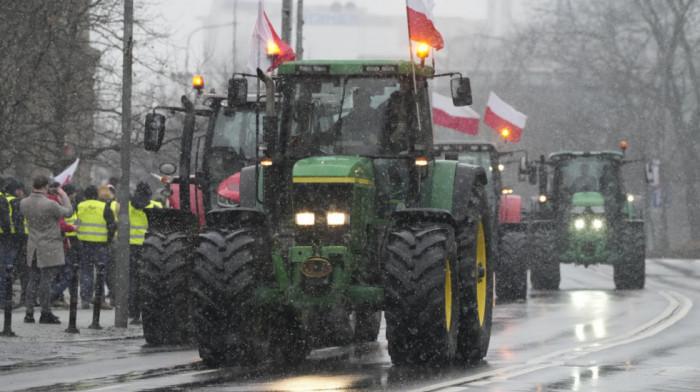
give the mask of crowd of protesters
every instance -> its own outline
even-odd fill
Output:
[[[29,193],[25,194],[25,185],[17,179],[0,177],[0,304],[4,304],[6,299],[6,277],[11,267],[13,279],[18,277],[20,284],[19,300],[12,303],[15,308],[24,306],[26,310],[24,322],[35,323],[34,307],[41,306],[40,324],[60,324],[59,318],[51,312],[53,307],[69,307],[64,297],[73,276],[72,264],[79,264],[80,303],[82,309],[89,309],[93,306],[99,306],[103,309],[112,309],[114,305],[115,238],[117,234],[117,219],[120,207],[115,198],[115,179],[104,185],[91,185],[82,190],[69,183],[63,185],[51,181],[47,176],[37,175],[32,180]],[[161,203],[151,200],[152,192],[147,183],[139,182],[129,203],[130,237],[130,248],[128,311],[132,324],[140,324],[139,287],[139,257],[148,225],[144,208],[163,208]],[[105,284],[95,288],[96,269],[103,269],[105,276]],[[99,305],[94,302],[96,291],[103,300]],[[106,284],[108,292],[104,295]]]

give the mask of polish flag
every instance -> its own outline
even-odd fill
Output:
[[[76,158],[76,161],[58,175],[54,177],[54,181],[59,182],[62,186],[70,182],[71,179],[74,175],[77,169],[79,162],[79,158]]]
[[[444,46],[443,38],[434,25],[434,19],[432,13],[434,2],[433,0],[406,0],[409,34],[411,40],[419,42],[424,42],[436,50],[441,50]]]
[[[437,125],[456,130],[471,135],[476,135],[478,130],[480,115],[468,106],[458,107],[454,106],[451,98],[433,92],[432,97],[432,105],[433,123]]]
[[[519,142],[522,133],[526,123],[527,116],[519,112],[499,98],[495,93],[491,92],[488,101],[485,115],[484,116],[484,123],[497,132],[506,139],[512,142]]]
[[[270,72],[277,68],[280,64],[286,61],[291,61],[296,59],[296,55],[289,45],[280,39],[270,22],[264,10],[262,0],[259,0],[258,15],[251,42],[251,50],[247,67],[251,73],[255,73],[258,68]]]

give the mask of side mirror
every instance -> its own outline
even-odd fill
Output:
[[[145,151],[158,151],[161,146],[165,131],[165,116],[157,113],[150,113],[146,115],[145,125],[144,144]]]
[[[228,82],[228,91],[227,102],[229,107],[232,107],[244,104],[247,102],[248,88],[247,80],[244,78],[231,78]]]
[[[472,95],[470,83],[470,79],[466,77],[459,76],[451,79],[450,82],[453,105],[457,107],[466,106],[472,104]]]
[[[171,163],[164,163],[159,166],[159,171],[163,174],[167,176],[171,175],[175,173],[177,169],[176,165],[175,165]]]

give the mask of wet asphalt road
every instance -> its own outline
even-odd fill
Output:
[[[382,329],[378,343],[314,351],[306,362],[296,367],[283,369],[271,367],[208,369],[201,364],[196,350],[191,347],[147,348],[141,338],[107,340],[57,341],[47,342],[0,339],[0,390],[111,390],[300,391],[437,391],[454,392],[466,390],[507,391],[559,390],[564,391],[641,391],[697,391],[700,386],[700,309],[692,304],[700,301],[700,260],[647,260],[647,288],[640,291],[615,291],[612,279],[612,267],[602,266],[585,268],[562,265],[562,288],[554,292],[530,291],[527,302],[497,303],[490,349],[484,362],[475,366],[434,369],[392,367]]]

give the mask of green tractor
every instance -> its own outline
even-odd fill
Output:
[[[535,218],[530,224],[531,246],[530,255],[531,282],[533,289],[550,290],[558,289],[560,281],[560,263],[573,263],[586,266],[593,264],[611,264],[614,269],[614,282],[617,289],[643,289],[645,281],[645,236],[644,223],[634,203],[634,197],[625,193],[623,187],[622,166],[631,162],[623,159],[626,145],[623,141],[622,151],[580,152],[561,152],[550,154],[548,162],[541,156],[539,164],[539,178],[540,194]]]
[[[451,76],[450,85],[456,106],[471,104],[469,80],[458,74],[435,75],[432,68],[414,66],[408,61],[300,61],[281,64],[274,79],[258,72],[269,96],[279,97],[268,101],[256,150],[257,162],[240,170],[239,204],[232,208],[214,208],[205,214],[206,222],[198,236],[190,230],[182,236],[192,236],[193,271],[190,277],[196,340],[201,358],[208,366],[247,365],[266,360],[293,364],[303,360],[314,348],[377,340],[383,310],[389,349],[394,364],[429,364],[477,361],[485,357],[490,339],[493,304],[493,282],[491,221],[485,188],[487,178],[483,168],[434,159],[428,81],[439,76]],[[248,93],[246,79],[231,79],[226,107],[241,104]]]
[[[523,255],[527,244],[526,222],[521,222],[520,216],[522,204],[521,196],[511,194],[513,189],[503,188],[502,173],[507,163],[504,158],[524,151],[521,150],[499,152],[493,144],[488,142],[466,141],[436,141],[433,146],[439,158],[458,161],[464,163],[479,166],[485,169],[488,180],[486,187],[489,203],[491,210],[494,244],[497,244],[498,262],[495,283],[496,294],[499,300],[525,300],[527,296],[527,266],[526,259]]]

